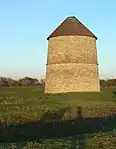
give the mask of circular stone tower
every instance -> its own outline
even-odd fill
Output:
[[[96,92],[100,91],[99,78],[98,65],[97,54],[96,43],[97,37],[88,29],[75,17],[67,17],[63,22],[47,39],[48,39],[48,53],[46,69],[45,89],[45,93],[55,93],[74,92]]]

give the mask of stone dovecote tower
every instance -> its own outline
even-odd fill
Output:
[[[96,43],[97,37],[87,28],[75,17],[67,17],[56,29],[47,39],[48,39],[48,52],[46,70],[45,89],[45,93],[55,93],[74,92],[96,92],[100,91],[99,78],[98,64],[97,55]]]

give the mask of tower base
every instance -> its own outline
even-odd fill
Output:
[[[98,65],[96,64],[83,64],[70,63],[66,64],[52,64],[47,66],[46,73],[45,88],[44,92],[47,93],[58,93],[75,92],[99,92],[100,90],[99,76],[98,69]]]

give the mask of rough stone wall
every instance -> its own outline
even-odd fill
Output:
[[[95,39],[91,37],[79,36],[61,36],[52,38],[49,39],[48,48],[48,55],[46,72],[45,89],[45,93],[56,93],[69,92],[96,91],[100,91],[99,82],[99,75],[98,71],[97,58],[96,41]]]
[[[86,63],[93,64],[97,64],[96,41],[96,39],[91,37],[83,36],[57,36],[59,37],[50,38],[48,44],[48,57],[47,64],[51,64],[66,63],[83,63],[88,64]]]

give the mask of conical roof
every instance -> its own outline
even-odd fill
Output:
[[[58,26],[54,32],[47,38],[48,40],[53,37],[62,36],[74,35],[85,36],[89,36],[95,38],[97,41],[97,37],[86,27],[75,17],[73,15],[72,17],[68,17],[62,22],[60,26]]]

